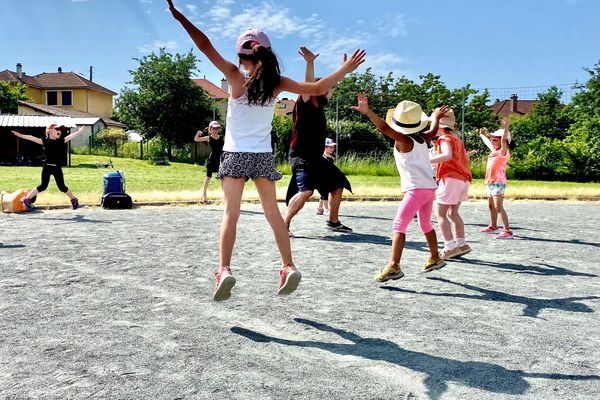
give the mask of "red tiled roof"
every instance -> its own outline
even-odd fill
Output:
[[[118,94],[81,76],[73,72],[58,72],[54,73],[42,73],[34,76],[35,80],[41,84],[45,89],[62,89],[81,88],[85,88],[112,95],[116,95]]]
[[[0,72],[0,80],[1,80],[13,83],[21,82],[31,87],[42,89],[65,89],[84,88],[113,95],[117,95],[118,94],[104,87],[86,79],[73,72],[42,73],[34,76],[22,75],[22,79],[18,79],[16,72],[7,70]]]
[[[198,86],[208,93],[211,98],[218,100],[223,99],[227,99],[230,95],[224,90],[222,88],[203,78],[197,78],[191,80]]]
[[[275,114],[279,116],[291,115],[292,114],[295,103],[295,102],[296,101],[285,98],[280,100],[276,103],[275,110]]]
[[[0,72],[0,80],[15,84],[20,82],[29,86],[37,88],[41,88],[40,84],[34,78],[23,73],[21,79],[18,78],[17,73],[10,71],[8,69]]]
[[[512,113],[511,106],[511,99],[506,99],[508,100],[496,101],[491,107],[495,114],[502,118],[512,114],[524,115],[530,113],[533,107],[539,101],[535,100],[525,100],[517,99],[517,104],[516,111]]]

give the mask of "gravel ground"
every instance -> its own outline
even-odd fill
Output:
[[[259,205],[243,204],[232,268],[237,279],[231,300],[217,304],[210,299],[218,257],[218,233],[222,211],[219,206],[151,207],[112,211],[95,208],[43,211],[26,214],[0,214],[0,398],[86,399],[90,398],[139,399],[600,399],[600,268],[600,204],[580,202],[507,202],[507,209],[517,238],[503,241],[477,232],[487,223],[487,204],[476,200],[462,206],[468,240],[474,252],[431,274],[421,274],[420,267],[427,257],[426,243],[415,222],[410,226],[402,264],[406,277],[386,285],[377,285],[372,278],[389,257],[391,225],[398,203],[343,203],[341,221],[354,229],[352,234],[335,234],[324,229],[325,217],[314,215],[315,203],[309,203],[292,223],[294,258],[304,277],[297,292],[287,297],[276,296],[279,261],[274,241]]]

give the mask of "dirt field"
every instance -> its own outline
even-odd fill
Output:
[[[581,202],[507,202],[516,238],[505,242],[477,232],[487,224],[487,204],[475,201],[462,206],[468,241],[475,251],[439,270],[425,275],[419,271],[427,256],[425,241],[415,222],[410,226],[402,264],[406,277],[386,285],[377,285],[372,278],[389,257],[391,225],[398,203],[343,203],[341,221],[354,229],[352,235],[325,231],[325,217],[314,215],[315,203],[308,204],[292,223],[294,259],[304,276],[298,291],[287,298],[276,296],[279,260],[275,244],[259,205],[243,204],[232,268],[237,280],[231,300],[218,304],[211,300],[213,275],[218,263],[218,234],[222,210],[219,206],[149,207],[115,211],[97,209],[39,211],[28,214],[0,214],[0,399],[89,399],[537,399],[600,399],[600,204]]]

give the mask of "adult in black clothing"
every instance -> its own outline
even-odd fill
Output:
[[[16,131],[11,131],[14,135],[20,138],[31,141],[43,146],[45,154],[45,160],[42,167],[41,181],[40,185],[30,191],[22,200],[25,207],[30,211],[33,209],[31,199],[35,197],[41,192],[45,191],[49,183],[50,176],[54,176],[55,181],[59,190],[67,195],[70,199],[73,209],[79,208],[79,204],[78,200],[68,188],[65,184],[63,172],[61,166],[62,159],[65,151],[65,144],[72,140],[83,132],[83,127],[79,128],[76,132],[66,135],[67,129],[64,125],[50,124],[46,130],[46,136],[43,138],[23,134]]]
[[[208,202],[207,195],[207,190],[212,174],[218,172],[220,163],[220,158],[223,152],[224,138],[220,133],[221,127],[218,121],[211,121],[208,127],[208,134],[204,134],[202,131],[198,131],[194,139],[195,142],[204,142],[210,145],[211,151],[206,161],[206,175],[204,180],[201,201],[204,204]]]
[[[352,230],[340,222],[338,216],[341,199],[344,188],[351,191],[350,183],[342,172],[333,164],[329,162],[323,157],[327,128],[324,108],[332,94],[332,90],[322,95],[317,96],[299,95],[293,110],[293,125],[289,156],[292,169],[292,178],[288,187],[286,202],[288,206],[284,220],[289,229],[293,217],[301,210],[308,199],[312,196],[315,189],[322,194],[329,193],[329,201],[330,209],[326,227],[331,230],[341,232],[352,232]],[[306,61],[305,81],[314,83],[314,60],[318,57],[305,47],[301,47],[299,53]]]

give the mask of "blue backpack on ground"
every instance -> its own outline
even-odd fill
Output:
[[[111,172],[104,174],[103,179],[103,194],[101,204],[104,208],[117,209],[131,209],[133,204],[130,196],[125,193],[125,178],[122,170]]]

